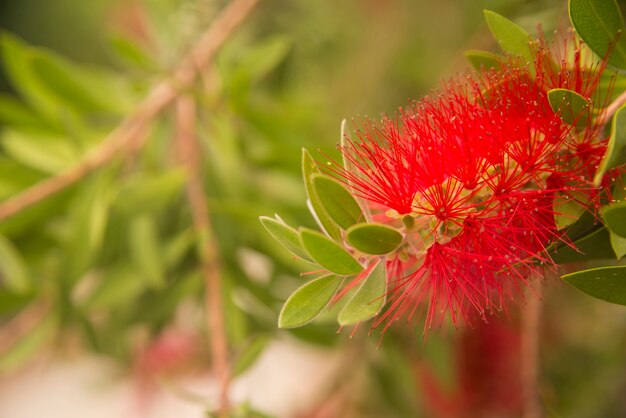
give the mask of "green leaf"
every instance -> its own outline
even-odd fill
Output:
[[[348,190],[336,180],[328,176],[321,174],[313,174],[311,177],[314,194],[318,197],[320,202],[328,215],[332,218],[334,222],[342,228],[346,229],[359,222],[364,221],[364,216],[356,200]]]
[[[463,53],[474,69],[479,70],[483,70],[496,69],[500,68],[505,61],[505,57],[491,52],[479,50],[468,50]]]
[[[618,260],[622,259],[626,254],[626,238],[622,237],[611,231],[609,231],[611,245],[615,253]]]
[[[0,39],[0,53],[4,64],[3,68],[13,88],[35,109],[46,115],[57,115],[58,111],[58,103],[55,98],[38,78],[33,73],[30,63],[33,53],[33,48],[29,47],[20,39],[10,34],[3,32]]]
[[[4,374],[19,367],[24,364],[44,348],[44,345],[51,340],[55,332],[57,325],[57,321],[54,316],[49,315],[35,324],[35,326],[26,333],[0,357],[0,374]]]
[[[63,137],[46,133],[36,132],[26,132],[14,129],[3,132],[0,140],[2,145],[8,156],[26,166],[48,174],[54,174],[75,164],[78,160],[78,156],[72,144]]]
[[[0,234],[0,283],[8,289],[17,294],[23,294],[29,292],[32,288],[31,276],[25,261],[20,254],[17,248],[7,239]]]
[[[236,377],[248,370],[257,360],[266,348],[271,340],[269,336],[265,335],[261,335],[256,337],[250,341],[236,357],[234,363],[232,370],[233,377]]]
[[[254,82],[265,77],[281,63],[291,48],[292,43],[286,36],[274,36],[263,40],[247,50],[244,56],[239,59],[238,68],[247,73]]]
[[[33,111],[21,102],[17,100],[13,97],[5,94],[0,94],[0,122],[8,125],[12,127],[26,127],[42,129],[50,128],[47,123],[43,120]]]
[[[578,93],[565,89],[559,88],[548,91],[548,97],[550,105],[554,112],[558,114],[563,121],[571,125],[582,126],[587,123],[591,106],[589,101]]]
[[[380,255],[388,254],[395,250],[402,243],[403,237],[401,233],[394,229],[382,224],[366,223],[362,223],[353,226],[348,229],[346,238],[348,243],[357,250],[367,254]]]
[[[155,72],[159,69],[151,55],[144,51],[140,44],[121,36],[114,35],[109,39],[112,50],[116,58],[131,69],[141,69],[150,72]]]
[[[609,233],[606,228],[602,227],[584,237],[577,240],[573,243],[574,248],[564,244],[554,249],[550,250],[549,254],[553,261],[558,264],[563,264],[577,262],[586,262],[592,260],[605,259],[615,259],[615,254],[611,246]]]
[[[602,217],[606,224],[609,229],[620,236],[626,237],[626,200],[602,207]]]
[[[301,326],[310,322],[316,318],[328,304],[337,291],[341,283],[341,279],[333,275],[329,275],[314,280],[304,285],[294,292],[287,300],[283,306],[279,316],[278,324],[280,328],[292,328]]]
[[[569,15],[573,26],[579,35],[590,48],[600,56],[605,56],[609,47],[615,40],[618,34],[621,33],[618,41],[609,59],[609,63],[621,69],[626,69],[626,29],[621,12],[615,0],[569,0]]]
[[[280,220],[263,216],[259,218],[265,228],[272,237],[295,255],[306,260],[312,260],[302,245],[299,234],[296,230],[287,225],[281,220]]]
[[[70,203],[71,210],[66,220],[67,233],[64,244],[64,274],[67,281],[72,283],[81,276],[91,265],[99,253],[107,227],[111,196],[111,183],[110,172],[105,171],[98,174],[92,179],[81,184],[81,190]]]
[[[329,236],[338,241],[341,241],[341,232],[337,226],[324,209],[317,195],[315,194],[312,179],[312,174],[318,174],[319,170],[315,162],[308,151],[303,148],[302,151],[302,169],[305,187],[311,212],[319,225]]]
[[[577,222],[588,207],[588,196],[583,193],[579,193],[575,191],[569,192],[564,192],[556,191],[553,204],[555,224],[559,230],[563,229]]]
[[[485,10],[484,13],[487,24],[490,30],[502,49],[504,51],[514,55],[518,55],[523,57],[530,61],[533,59],[530,46],[531,38],[529,34],[522,28],[510,20],[492,11]]]
[[[154,220],[147,216],[141,216],[131,222],[130,231],[130,251],[131,257],[136,267],[149,286],[156,289],[163,288],[166,283],[165,273],[163,265],[162,253]]]
[[[341,311],[338,316],[338,321],[340,325],[349,325],[370,319],[379,313],[385,303],[386,285],[387,282],[385,264],[384,260],[380,260],[367,277],[363,278],[363,283]]]
[[[580,271],[562,276],[565,281],[582,291],[592,296],[615,304],[626,305],[626,266],[610,266]]]
[[[611,133],[605,154],[598,168],[594,177],[594,185],[599,186],[604,175],[608,170],[626,163],[626,105],[622,105],[615,114],[612,120],[611,127]]]
[[[186,177],[185,171],[178,169],[174,169],[156,173],[147,173],[134,176],[122,185],[121,189],[114,203],[114,208],[125,213],[125,215],[136,215],[140,213],[155,212],[174,202],[177,197],[181,196]]]
[[[147,283],[138,279],[136,273],[127,265],[118,267],[117,266],[107,269],[102,281],[88,297],[81,304],[81,308],[86,311],[99,310],[113,310],[137,300],[138,296],[146,289]]]
[[[26,294],[16,294],[9,292],[5,289],[0,288],[0,316],[11,315],[18,312],[26,307],[32,300],[34,295],[32,293]]]
[[[47,51],[36,49],[32,54],[29,61],[32,72],[59,101],[79,112],[89,112],[104,111],[117,114],[121,114],[129,108],[129,103],[124,94],[121,83],[110,75],[103,72],[85,68],[74,64],[57,55]]]
[[[332,272],[341,275],[347,275],[356,274],[362,271],[363,267],[343,248],[336,243],[319,232],[303,228],[300,232],[302,243],[304,247],[312,258],[323,267]]]

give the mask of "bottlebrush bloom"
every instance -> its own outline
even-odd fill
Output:
[[[542,276],[538,264],[554,265],[545,250],[558,240],[571,244],[555,222],[555,215],[561,215],[554,199],[575,200],[592,211],[602,193],[592,184],[593,176],[606,148],[606,139],[602,137],[602,109],[607,99],[599,96],[597,88],[607,60],[596,61],[581,41],[570,32],[560,44],[547,42],[543,36],[532,44],[534,63],[527,63],[516,57],[510,58],[497,70],[485,71],[446,83],[440,90],[400,111],[395,118],[385,118],[379,123],[365,121],[341,148],[347,168],[334,164],[328,169],[351,186],[357,196],[367,203],[375,220],[404,229],[405,245],[393,256],[387,257],[390,306],[374,321],[374,326],[405,316],[411,318],[426,302],[426,324],[443,319],[447,312],[454,322],[505,308],[505,300],[513,298],[533,276]],[[564,112],[575,112],[566,104],[555,113],[548,99],[548,91],[557,88],[572,90],[588,101],[589,106],[567,123]]]

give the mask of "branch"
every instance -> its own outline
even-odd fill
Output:
[[[196,120],[196,106],[191,96],[182,96],[177,99],[176,106],[177,145],[181,162],[188,172],[186,190],[194,225],[199,241],[199,249],[205,283],[205,299],[207,318],[207,323],[210,333],[210,337],[213,368],[219,383],[218,412],[221,416],[227,416],[229,404],[228,391],[230,380],[230,372],[228,354],[228,345],[223,307],[219,250],[217,242],[213,237],[209,211],[201,177],[200,162],[200,149],[195,132]]]
[[[138,149],[145,143],[147,129],[150,121],[175,100],[181,90],[189,87],[203,68],[209,64],[220,47],[251,11],[259,0],[234,0],[220,13],[211,25],[174,71],[171,77],[158,83],[133,113],[105,138],[101,144],[87,155],[81,162],[51,178],[45,180],[0,203],[0,221],[8,218],[59,192],[76,183],[95,170],[105,165],[128,146]]]

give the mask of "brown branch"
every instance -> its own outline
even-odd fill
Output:
[[[538,280],[533,280],[527,295],[527,303],[522,312],[521,358],[520,360],[521,380],[523,400],[523,418],[541,418],[543,415],[542,409],[538,395],[539,373],[539,351],[540,325],[542,302],[542,282]]]
[[[234,0],[220,13],[211,25],[174,71],[171,77],[158,83],[133,113],[105,138],[101,144],[76,165],[54,176],[43,181],[0,203],[0,220],[5,219],[59,192],[81,180],[87,175],[110,161],[128,146],[138,149],[145,142],[147,129],[150,121],[175,100],[181,90],[187,88],[192,84],[200,70],[210,62],[220,47],[244,20],[259,0]]]
[[[228,393],[230,374],[228,351],[228,345],[223,308],[219,249],[212,233],[208,207],[201,176],[200,163],[200,149],[195,132],[196,120],[196,107],[193,99],[189,96],[180,96],[176,102],[177,143],[181,162],[185,167],[188,173],[186,189],[194,225],[199,241],[199,249],[205,283],[205,300],[210,337],[213,369],[218,379],[219,385],[219,393],[218,414],[226,417],[229,404]]]

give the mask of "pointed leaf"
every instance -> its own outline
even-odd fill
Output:
[[[573,91],[559,88],[548,91],[548,97],[550,105],[555,113],[556,113],[561,117],[563,121],[571,125],[583,125],[588,121],[590,108],[590,102],[585,98],[579,94]]]
[[[45,348],[46,344],[52,340],[57,329],[58,322],[56,316],[52,315],[48,315],[38,322],[30,329],[13,345],[7,348],[0,357],[0,374],[5,375],[10,371],[16,369],[25,364]]]
[[[621,12],[615,0],[569,0],[569,14],[572,24],[581,38],[586,42],[589,47],[601,57],[605,56],[609,47],[615,40],[618,34],[621,33],[618,41],[609,59],[609,63],[621,69],[626,69],[626,29]]]
[[[570,192],[566,192],[556,191],[553,204],[555,224],[559,230],[563,229],[577,222],[589,206],[588,205],[589,198],[584,193]]]
[[[488,51],[476,50],[467,50],[464,54],[474,69],[479,70],[483,70],[496,69],[500,68],[505,61],[505,58],[502,56]]]
[[[302,229],[300,233],[303,246],[312,258],[323,267],[332,272],[341,275],[357,274],[364,269],[346,250],[324,235],[315,231],[307,229]]]
[[[622,259],[626,254],[626,238],[622,237],[611,231],[609,231],[610,235],[610,240],[612,248],[615,253],[618,260]]]
[[[320,173],[315,162],[308,151],[303,148],[302,151],[302,168],[305,187],[310,206],[309,207],[319,226],[331,237],[336,240],[341,240],[341,232],[334,222],[326,212],[314,191],[314,187],[312,181],[312,175]]]
[[[580,271],[562,276],[565,281],[582,291],[592,296],[615,304],[626,305],[626,266],[613,266],[609,267],[603,267]]]
[[[364,220],[364,216],[356,200],[348,190],[336,180],[328,176],[321,174],[313,174],[311,178],[314,191],[326,212],[333,220],[338,225],[342,228],[346,229],[355,224]]]
[[[310,257],[302,245],[299,234],[296,230],[290,227],[283,222],[276,219],[263,216],[259,218],[265,228],[272,237],[295,255],[304,259],[310,260]]]
[[[253,366],[269,344],[272,339],[267,335],[261,335],[250,341],[236,357],[232,370],[233,376],[239,376]]]
[[[606,224],[609,229],[620,236],[626,237],[626,201],[623,201],[606,206],[602,208],[602,217]]]
[[[385,303],[386,285],[386,272],[384,260],[380,260],[367,277],[363,278],[363,283],[353,296],[344,307],[338,315],[338,321],[340,325],[349,325],[370,319],[379,313]]]
[[[146,281],[148,285],[154,288],[161,288],[165,286],[166,282],[163,264],[162,252],[154,220],[147,216],[140,216],[131,223],[130,230],[130,251],[132,259],[137,269]]]
[[[284,304],[279,316],[278,324],[280,328],[292,328],[301,326],[310,322],[316,318],[328,304],[338,289],[341,283],[341,279],[333,275],[329,275],[314,280],[302,286],[291,295]]]
[[[29,292],[32,287],[31,276],[25,261],[20,254],[17,248],[13,245],[11,241],[0,234],[0,281],[3,286],[15,293],[22,294]]]
[[[49,174],[54,174],[74,164],[78,161],[78,155],[71,143],[65,137],[52,134],[37,132],[28,132],[16,129],[9,129],[2,133],[0,140],[2,145],[8,156],[30,168]]]
[[[623,105],[614,115],[611,126],[611,133],[605,154],[596,172],[594,179],[594,185],[599,186],[605,173],[610,169],[626,163],[626,105]]]
[[[353,226],[347,230],[347,242],[356,249],[366,254],[381,255],[387,254],[395,250],[402,243],[403,237],[401,233],[394,229],[385,225],[372,223],[370,224],[362,223]]]
[[[529,34],[522,28],[510,20],[492,11],[485,10],[484,13],[487,24],[490,30],[502,49],[504,51],[514,55],[519,55],[530,61],[532,60],[532,53],[530,47],[531,38]]]

